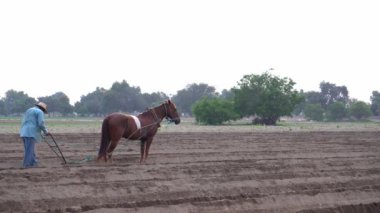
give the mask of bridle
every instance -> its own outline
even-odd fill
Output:
[[[165,111],[165,113],[164,118],[170,122],[174,122],[174,121],[179,119],[178,117],[172,118],[170,118],[168,112],[168,107],[170,107],[166,105],[170,105],[168,104],[170,103],[166,102],[163,104]],[[151,111],[156,121],[156,123],[159,123],[163,120],[161,119],[157,116],[157,115],[155,111],[155,108],[152,108]]]
[[[170,122],[174,122],[174,121],[179,119],[179,117],[170,118],[168,115],[168,110],[166,105],[170,105],[168,104],[170,103],[166,102],[162,105],[164,105],[165,111],[165,116],[166,120],[168,120]]]

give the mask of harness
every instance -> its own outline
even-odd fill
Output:
[[[134,119],[137,129],[141,129],[141,123],[139,119],[137,119],[139,118],[133,115],[128,115]]]
[[[133,118],[137,127],[137,128],[131,135],[126,138],[128,140],[138,131],[140,131],[140,137],[136,140],[138,140],[146,136],[146,134],[150,131],[145,129],[147,128],[156,125],[159,127],[161,126],[160,124],[163,118],[164,118],[168,119],[170,121],[174,120],[168,118],[168,110],[166,104],[168,103],[164,103],[163,105],[165,110],[165,115],[161,120],[158,116],[154,107],[148,110],[152,114],[154,118],[154,122],[150,124],[143,126],[141,126],[141,123],[138,117],[133,115],[128,115],[131,116]]]

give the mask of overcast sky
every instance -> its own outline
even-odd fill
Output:
[[[139,86],[143,92],[163,91],[171,96],[191,83],[206,83],[220,91],[237,85],[238,81],[246,74],[260,74],[273,67],[272,74],[282,77],[288,77],[296,81],[296,90],[319,91],[319,82],[324,81],[347,86],[350,97],[369,102],[373,90],[380,91],[380,1],[356,0],[298,0],[226,1],[220,0],[162,1],[158,0],[150,1],[79,1],[23,1],[5,0],[0,2],[0,97],[4,97],[7,90],[12,89],[25,92],[33,98],[51,95],[57,92],[63,92],[68,95],[72,103],[80,100],[80,96],[92,92],[98,87],[109,89],[113,82],[125,80],[132,86]]]

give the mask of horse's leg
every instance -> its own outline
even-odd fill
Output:
[[[112,154],[117,145],[119,141],[120,140],[111,140],[110,145],[107,150],[107,157],[112,163]]]
[[[149,153],[150,146],[153,140],[153,137],[151,137],[147,139],[146,142],[145,156],[143,157],[145,157],[144,162],[147,160]]]
[[[142,163],[144,158],[146,146],[146,144],[145,140],[142,139],[140,140],[141,142],[140,155],[141,153],[140,161],[140,165]]]
[[[112,154],[114,150],[118,144],[118,143],[122,137],[124,129],[125,128],[116,128],[118,129],[113,129],[111,133],[112,133],[110,139],[110,143],[107,149],[106,155],[108,159],[112,162]]]
[[[151,143],[152,143],[153,137],[149,138],[148,138],[144,140],[141,140],[141,153],[140,164],[145,162],[148,156]]]

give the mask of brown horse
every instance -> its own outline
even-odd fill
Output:
[[[141,140],[141,147],[140,154],[141,152],[140,163],[145,162],[148,156],[150,146],[163,118],[166,118],[172,121],[176,124],[180,124],[180,118],[178,115],[177,110],[175,105],[170,99],[158,106],[150,109],[136,116],[128,115],[120,113],[113,113],[109,115],[103,120],[101,134],[101,142],[98,157],[98,162],[103,160],[105,162],[112,157],[112,153],[122,137],[132,140]]]

